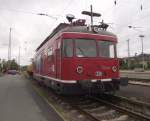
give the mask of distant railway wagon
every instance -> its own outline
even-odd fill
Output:
[[[29,76],[33,76],[33,65],[31,64],[27,66],[27,72]]]
[[[109,92],[119,90],[120,83],[121,81],[119,75],[119,62],[117,57],[117,53],[116,49],[117,39],[116,35],[101,28],[97,26],[90,27],[84,24],[86,20],[80,19],[76,21],[69,24],[63,23],[59,24],[53,31],[41,44],[36,50],[36,52],[33,63],[33,76],[39,81],[37,82],[43,83],[52,88],[59,93],[64,94],[79,94],[94,93]]]

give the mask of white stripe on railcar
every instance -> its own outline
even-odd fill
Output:
[[[45,76],[43,76],[39,74],[34,74],[34,75],[42,77],[48,79],[52,80],[63,83],[77,83],[77,81],[75,80],[63,80],[51,77]]]
[[[108,82],[113,80],[110,78],[106,78],[108,79],[101,79],[102,82]]]

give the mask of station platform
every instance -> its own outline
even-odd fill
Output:
[[[120,76],[123,77],[127,77],[133,79],[131,78],[135,79],[133,78],[139,79],[143,79],[149,81],[150,81],[150,71],[138,72],[133,71],[129,70],[131,71],[125,70],[121,70],[120,72]]]
[[[29,82],[29,80],[23,79],[21,76],[17,75],[5,75],[0,77],[0,121],[63,121],[63,120],[58,113],[53,110],[53,108],[49,108],[51,107],[46,103],[44,101],[33,89]]]

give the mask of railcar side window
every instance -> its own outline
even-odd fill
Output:
[[[95,40],[85,39],[76,39],[75,42],[76,52],[76,56],[79,57],[96,57],[97,55],[96,45],[96,41]]]
[[[52,61],[53,59],[53,48],[51,47],[47,49],[47,53],[48,61]]]
[[[63,42],[62,55],[64,57],[72,57],[73,55],[73,40],[71,39],[64,39]]]
[[[41,55],[38,55],[36,59],[36,68],[37,72],[39,72],[40,74],[41,70]]]
[[[47,53],[48,57],[52,55],[52,48],[48,48],[48,49]]]
[[[116,52],[115,49],[115,43],[108,41],[98,41],[99,52],[99,56],[101,57],[114,58],[116,54],[114,53]]]

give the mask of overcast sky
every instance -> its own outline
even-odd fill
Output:
[[[21,47],[21,64],[25,65],[30,63],[30,58],[32,58],[35,52],[35,50],[38,46],[51,32],[60,22],[67,22],[65,15],[69,13],[74,14],[76,18],[82,18],[87,19],[87,23],[89,23],[90,18],[81,14],[81,11],[86,10],[90,10],[90,5],[93,4],[93,11],[103,14],[101,17],[94,20],[95,24],[96,23],[100,22],[103,18],[106,23],[111,23],[109,30],[117,34],[118,38],[118,56],[123,57],[127,56],[127,39],[130,39],[130,52],[132,56],[136,53],[141,53],[141,42],[139,38],[139,34],[145,34],[144,41],[144,53],[150,53],[150,0],[116,0],[116,6],[114,3],[115,0],[0,0],[0,58],[7,60],[8,54],[8,48],[9,32],[10,26],[12,29],[12,58],[15,58],[17,60],[18,56],[19,46]],[[53,18],[45,16],[39,16],[35,13],[46,13],[54,17],[57,17],[57,20]],[[131,29],[127,28],[130,25],[141,28]],[[140,9],[142,4],[142,10]]]

